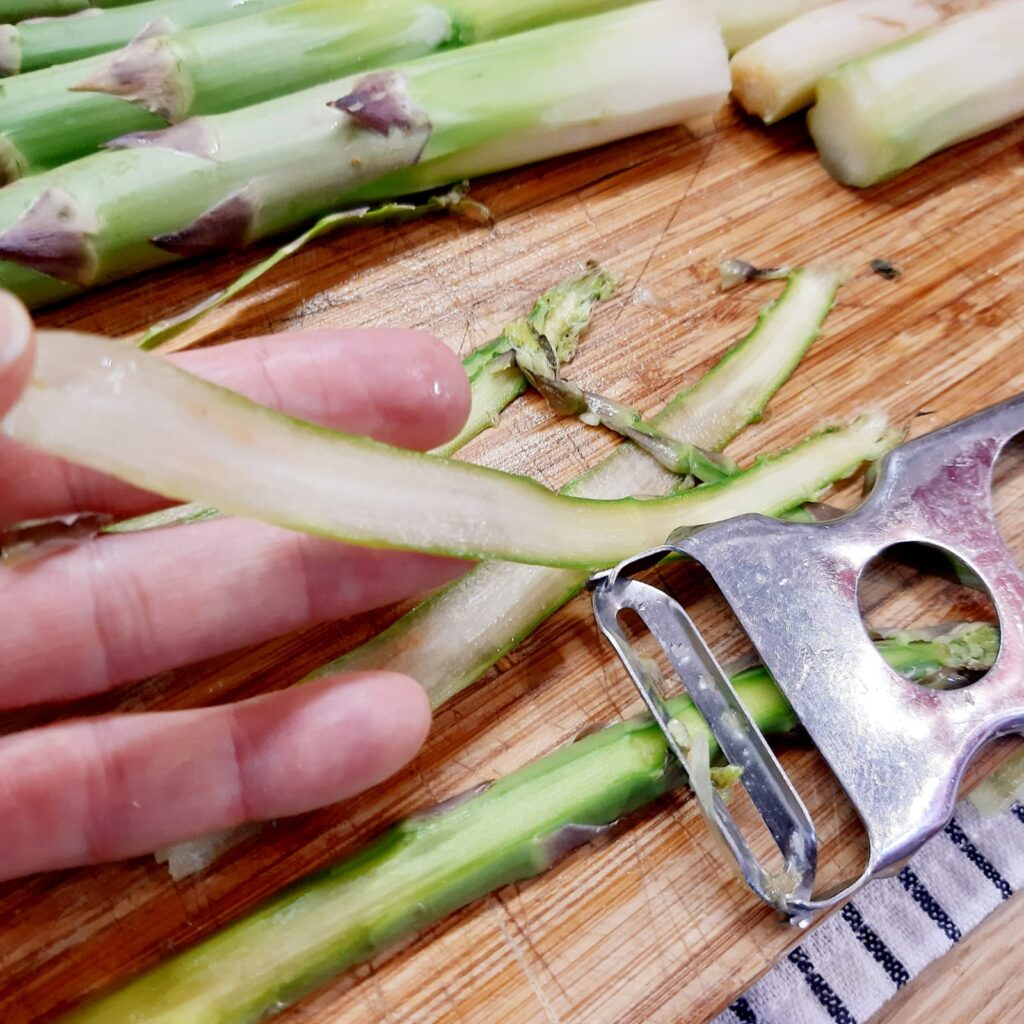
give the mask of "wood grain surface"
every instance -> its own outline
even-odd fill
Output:
[[[823,422],[877,405],[916,436],[1024,389],[1024,123],[946,153],[887,185],[863,192],[846,191],[824,175],[799,121],[765,131],[728,110],[699,137],[675,129],[478,182],[474,192],[497,217],[492,228],[452,218],[348,233],[316,245],[278,269],[255,291],[217,315],[211,341],[297,328],[408,325],[430,330],[461,353],[493,336],[504,321],[526,309],[536,293],[593,258],[626,275],[622,293],[600,312],[570,372],[575,381],[652,412],[746,331],[776,285],[718,292],[716,263],[725,254],[766,264],[844,261],[854,272],[822,337],[761,422],[743,434],[729,452],[740,460],[792,443]],[[678,794],[637,815],[628,829],[601,849],[582,849],[541,879],[505,888],[284,1014],[283,1022],[552,1022],[697,1024],[724,1006],[795,941],[728,871],[688,797]],[[635,713],[638,700],[596,632],[585,597],[560,612],[482,682],[440,711],[428,746],[406,772],[360,799],[266,828],[227,855],[214,871],[176,884],[151,859],[32,878],[0,886],[0,1019],[6,1024],[45,1022],[84,997],[133,974],[235,918],[290,881],[347,853],[398,816],[511,770],[571,739],[581,728]],[[74,705],[74,714],[193,706],[228,701],[286,686],[326,659],[358,644],[397,613],[326,625]],[[253,253],[146,276],[47,313],[42,322],[127,336],[207,295],[257,258]],[[559,485],[611,451],[613,440],[576,422],[554,422],[538,401],[526,397],[468,451],[467,457]],[[836,875],[854,868],[860,855],[859,830],[813,753],[795,748],[784,756],[828,841],[828,862]],[[867,595],[875,621],[906,624],[986,614],[975,598],[888,574]],[[697,610],[725,658],[737,648],[720,612],[701,602]],[[56,711],[9,716],[4,730],[52,720]],[[899,266],[901,277],[887,282],[867,268],[879,256]],[[1006,497],[1008,531],[1024,532],[1024,514]],[[670,579],[692,599],[701,593],[682,567]],[[198,594],[195,614],[228,595]],[[850,504],[859,491],[848,485],[840,494]]]

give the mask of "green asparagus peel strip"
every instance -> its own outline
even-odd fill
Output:
[[[841,0],[804,14],[738,52],[732,59],[733,94],[747,112],[770,124],[813,104],[817,81],[846,62],[932,25],[939,20],[939,11],[926,0]]]
[[[27,19],[59,17],[100,9],[126,6],[137,2],[137,0],[0,0],[0,22],[15,23]]]
[[[729,52],[734,53],[789,21],[808,11],[827,5],[832,0],[702,0],[718,20]]]
[[[592,263],[584,274],[567,279],[545,292],[538,300],[529,316],[512,322],[497,339],[471,352],[463,361],[471,389],[471,409],[465,425],[456,437],[433,451],[434,455],[450,457],[485,430],[496,425],[502,411],[527,389],[527,380],[515,364],[508,334],[518,331],[518,325],[530,324],[530,330],[543,332],[555,339],[557,358],[567,363],[574,358],[581,334],[589,324],[596,304],[612,296],[620,279]],[[138,532],[201,521],[220,516],[219,511],[199,503],[190,503],[111,524],[103,529],[104,533]]]
[[[68,1024],[130,1020],[158,1024],[252,1024],[275,1014],[352,967],[394,947],[397,943],[504,885],[542,874],[568,853],[683,782],[678,772],[672,772],[661,730],[643,718],[599,730],[499,780],[404,821],[331,868],[296,884],[250,915],[65,1019]],[[798,723],[764,668],[753,668],[732,677],[740,699],[764,733],[776,736],[792,732]],[[700,737],[713,757],[716,743],[687,697],[672,700],[673,714],[692,741]],[[885,649],[916,677],[915,642],[909,639],[897,650]],[[725,785],[737,775],[728,770],[715,781]]]
[[[886,180],[946,147],[981,134],[1024,115],[1024,0],[1007,0],[956,18],[844,65],[818,82],[816,104],[809,114],[809,126],[825,168],[840,182],[862,188]]]
[[[33,380],[2,426],[9,437],[170,498],[203,502],[222,511],[353,544],[571,568],[604,567],[661,542],[677,527],[694,526],[749,512],[777,514],[813,498],[829,485],[890,449],[895,439],[881,414],[864,415],[844,427],[825,430],[787,452],[761,462],[724,482],[669,499],[593,501],[567,494],[557,495],[528,478],[407,450],[315,426],[258,405],[158,358],[105,339],[71,333],[40,331]]]
[[[622,5],[622,0],[529,0],[511,5],[502,0],[348,0],[303,0],[236,20],[209,25],[171,35],[162,29],[148,32],[121,50],[45,69],[8,82],[0,99],[0,128],[9,168],[19,167],[23,174],[36,173],[96,152],[106,141],[134,132],[160,128],[192,117],[232,111],[359,72]],[[27,26],[21,33],[22,62],[26,61],[29,29],[41,26]]]
[[[482,221],[491,217],[487,208],[468,197],[468,183],[462,183],[442,193],[414,202],[390,202],[336,212],[323,217],[311,227],[242,274],[226,288],[215,293],[181,314],[158,322],[144,332],[136,344],[145,351],[158,349],[198,324],[206,316],[236,297],[277,266],[315,240],[344,229],[381,223],[401,223],[442,212],[461,214]]]
[[[116,49],[143,35],[168,33],[243,17],[261,11],[283,6],[295,0],[152,0],[130,3],[84,3],[73,0],[52,0],[46,6],[67,8],[51,12],[55,15],[85,15],[54,17],[38,21],[24,21],[29,15],[10,10],[16,6],[26,10],[32,0],[9,0],[0,4],[0,22],[19,22],[10,36],[9,57],[5,60],[6,74],[16,74],[74,61]]]
[[[0,284],[33,306],[187,256],[239,248],[345,207],[433,190],[474,176],[593,146],[715,112],[730,88],[726,56],[717,24],[702,5],[681,0],[655,0],[629,8],[564,22],[317,87],[231,113],[191,119],[160,132],[128,135],[107,150],[0,189]]]
[[[435,708],[477,681],[493,665],[582,589],[588,573],[511,564],[487,563],[441,590],[370,642],[322,667],[315,675],[370,669],[393,670],[411,675],[424,686]],[[814,267],[794,271],[781,297],[764,309],[755,327],[696,383],[680,392],[653,422],[660,431],[679,441],[687,440],[709,450],[720,450],[748,424],[759,420],[771,397],[788,378],[819,333],[842,282],[842,274],[832,269]],[[670,494],[679,487],[679,478],[633,444],[625,444],[606,460],[569,484],[566,492],[589,498],[614,499],[630,495]]]

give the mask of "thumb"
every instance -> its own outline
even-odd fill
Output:
[[[19,300],[8,292],[0,290],[0,419],[15,404],[29,379],[35,355],[33,322],[27,310]]]

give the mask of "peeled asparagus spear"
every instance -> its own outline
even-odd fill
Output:
[[[104,998],[64,1018],[66,1024],[130,1021],[152,1024],[252,1024],[273,1015],[334,978],[499,887],[544,873],[572,849],[583,845],[639,807],[650,803],[682,781],[669,767],[665,742],[656,726],[643,718],[604,728],[462,797],[405,820],[347,859],[283,892],[253,913]],[[921,678],[937,660],[950,670],[964,667],[956,660],[967,630],[977,638],[967,646],[990,652],[989,666],[999,645],[994,627],[984,623],[960,627],[959,645],[946,646],[939,636],[920,643],[908,636],[881,651],[911,678]],[[764,733],[775,736],[792,732],[798,723],[764,669],[754,668],[732,677],[738,696]],[[705,735],[712,755],[716,745],[689,699],[680,696],[670,706],[691,737]]]
[[[103,152],[0,189],[0,284],[34,305],[187,256],[240,247],[345,205],[415,193],[473,176],[596,145],[707,114],[719,108],[729,89],[727,60],[717,24],[703,6],[683,0],[658,0],[421,59],[389,72],[375,72],[318,87],[229,114],[191,119],[162,132],[127,136]]]
[[[746,47],[732,58],[733,93],[745,110],[770,124],[812,104],[819,79],[850,59],[874,50],[934,24],[939,18],[939,11],[926,0],[842,0],[800,16]]]
[[[730,53],[735,52],[803,13],[829,4],[833,0],[702,0],[712,11],[721,26],[726,45]]]
[[[36,173],[93,153],[115,137],[180,122],[188,117],[236,110],[352,73],[506,35],[622,5],[624,0],[523,0],[511,6],[502,0],[351,0],[304,0],[276,9],[175,34],[145,35],[121,50],[24,74],[5,83],[0,99],[0,143],[7,151],[8,178]]]
[[[946,147],[981,134],[1024,115],[1024,0],[1003,0],[984,9],[949,20],[936,27],[846,64],[819,81],[816,104],[809,114],[809,126],[824,166],[838,181],[863,188],[893,176]]]
[[[128,4],[105,3],[103,7],[118,9],[100,10],[96,4],[78,3],[77,12],[60,11],[71,16],[35,21],[21,21],[15,26],[7,24],[0,31],[0,74],[14,75],[80,59],[124,46],[137,36],[156,33],[162,34],[247,16],[256,12],[286,5],[294,0],[150,0]],[[0,21],[11,22],[20,19],[0,16]],[[0,5],[0,10],[8,10],[9,4]],[[70,6],[78,0],[69,0]]]

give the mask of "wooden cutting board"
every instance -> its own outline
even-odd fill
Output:
[[[716,263],[726,254],[765,264],[844,260],[855,271],[821,339],[760,422],[730,449],[740,461],[794,442],[823,422],[878,405],[916,436],[1024,389],[1024,123],[943,155],[887,185],[863,192],[846,191],[826,177],[799,122],[766,131],[727,110],[698,138],[674,129],[480,182],[474,192],[497,217],[493,229],[452,218],[348,233],[314,246],[275,271],[259,288],[218,316],[212,341],[300,328],[406,325],[432,331],[461,353],[490,338],[540,291],[593,258],[626,275],[621,294],[601,310],[570,373],[581,384],[653,411],[747,330],[776,285],[716,291]],[[724,1006],[797,939],[775,922],[724,866],[690,800],[679,794],[638,815],[623,833],[600,849],[582,849],[541,879],[506,888],[431,929],[397,954],[355,972],[279,1018],[284,1022],[552,1022],[697,1024]],[[42,1023],[89,994],[157,962],[247,911],[284,884],[349,852],[397,817],[512,769],[566,742],[584,727],[635,713],[638,701],[595,630],[585,597],[559,613],[476,687],[441,710],[426,749],[402,776],[349,804],[276,824],[229,853],[214,871],[176,884],[151,860],[59,873],[0,886],[0,1019],[9,1024]],[[197,706],[237,699],[288,685],[318,664],[358,643],[395,614],[394,610],[353,622],[334,623],[180,671],[74,707],[74,713]],[[147,276],[45,314],[42,322],[127,336],[224,285],[257,257],[254,253]],[[559,485],[608,453],[612,440],[575,422],[554,422],[539,402],[527,397],[469,450],[467,457]],[[828,838],[834,870],[850,869],[859,855],[857,829],[813,754],[794,749],[785,756]],[[875,619],[906,624],[985,614],[970,598],[908,584],[898,573],[880,580],[868,596]],[[713,637],[727,656],[735,648],[720,613],[702,605]],[[868,270],[872,258],[889,259],[903,272],[891,283]],[[9,718],[6,730],[52,719],[50,711]],[[1010,533],[1024,532],[1024,512],[1005,519]],[[196,594],[196,612],[227,596]],[[700,596],[683,572],[674,584]]]

